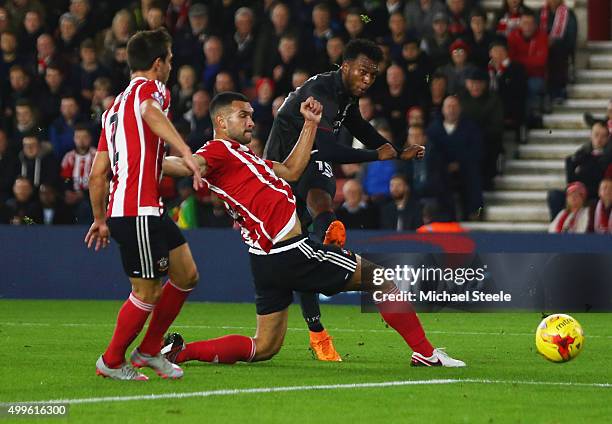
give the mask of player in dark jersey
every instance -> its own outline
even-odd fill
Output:
[[[358,98],[364,95],[374,82],[378,71],[378,64],[384,59],[379,46],[368,40],[358,39],[347,43],[341,67],[336,71],[315,75],[287,97],[278,112],[265,147],[264,158],[281,162],[290,154],[296,143],[304,121],[300,113],[300,104],[311,95],[323,105],[323,115],[318,128],[310,161],[302,177],[292,186],[298,201],[298,215],[306,226],[312,220],[312,238],[317,241],[343,246],[345,239],[344,226],[336,219],[332,203],[336,190],[336,182],[333,174],[332,163],[358,163],[394,159],[398,154],[395,148],[366,121],[362,117],[358,108]],[[310,344],[320,360],[337,361],[341,360],[321,322],[318,295],[310,293],[299,293],[303,315],[310,330]],[[344,128],[369,149],[356,149],[339,143],[339,135]],[[413,157],[413,152],[400,152],[400,158],[409,159]]]
[[[321,116],[321,104],[310,97],[300,104],[300,112],[304,117],[304,123],[295,147],[282,163],[259,158],[247,146],[251,140],[253,127],[252,115],[253,109],[244,95],[228,92],[217,95],[211,103],[211,114],[216,138],[208,142],[194,154],[206,185],[223,199],[229,213],[240,227],[243,239],[248,246],[255,293],[257,328],[255,336],[229,335],[215,339],[195,342],[184,345],[180,336],[175,335],[162,351],[174,364],[194,360],[223,363],[261,361],[271,359],[281,348],[287,328],[288,308],[293,300],[293,291],[323,293],[330,296],[345,291],[362,291],[378,293],[373,299],[386,323],[400,334],[413,351],[411,362],[414,366],[464,367],[466,363],[452,358],[442,350],[433,348],[426,335],[415,312],[410,304],[397,296],[400,292],[392,280],[376,281],[372,278],[383,270],[357,255],[332,244],[324,245],[303,235],[301,222],[297,215],[296,200],[287,181],[297,181],[307,165]],[[166,158],[163,164],[164,173],[174,176],[187,176],[193,174],[180,157]],[[418,146],[415,151],[423,152],[425,148]]]

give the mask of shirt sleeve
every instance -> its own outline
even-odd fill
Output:
[[[170,105],[170,95],[169,91],[164,84],[159,81],[154,80],[150,80],[142,84],[139,93],[139,98],[138,100],[140,104],[147,100],[151,99],[158,103],[164,112],[166,112]]]
[[[202,147],[195,153],[205,159],[207,163],[209,170],[213,170],[219,167],[223,162],[227,160],[228,155],[228,151],[226,147],[220,142],[211,141],[207,143]]]
[[[98,151],[104,151],[108,152],[108,148],[106,136],[104,127],[103,127],[101,132],[97,148]]]

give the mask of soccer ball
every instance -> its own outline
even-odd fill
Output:
[[[584,344],[584,334],[581,325],[571,316],[564,314],[553,314],[542,320],[537,329],[535,339],[538,352],[547,359],[554,362],[566,362],[576,357],[582,351]]]

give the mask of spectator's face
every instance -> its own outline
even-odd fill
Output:
[[[48,34],[44,34],[39,36],[37,40],[37,51],[40,57],[44,58],[53,55],[55,48],[53,40]]]
[[[336,37],[329,39],[326,45],[326,49],[328,57],[333,61],[339,61],[342,55],[344,47],[344,44],[341,38]]]
[[[209,112],[210,97],[207,92],[201,91],[197,91],[192,98],[192,106],[194,115],[199,118],[206,116]]]
[[[405,60],[414,60],[418,58],[420,51],[419,47],[417,43],[408,43],[403,45],[402,51],[402,55]]]
[[[152,30],[160,28],[163,25],[164,15],[162,10],[157,8],[152,8],[148,10],[146,16],[146,20],[150,30]]]
[[[215,83],[215,88],[216,92],[235,91],[235,85],[233,79],[230,74],[225,72],[221,72],[216,76]]]
[[[246,35],[252,32],[253,26],[253,18],[250,14],[246,13],[241,13],[235,17],[235,23],[236,31],[239,33],[237,34]]]
[[[12,54],[16,51],[17,45],[17,40],[15,36],[11,33],[3,33],[0,37],[0,48],[4,54]]]
[[[443,107],[443,114],[445,122],[454,123],[458,121],[461,111],[460,105],[458,99],[454,97],[447,97],[444,102]]]
[[[404,18],[402,14],[396,13],[395,13],[390,16],[389,21],[389,28],[392,34],[401,34],[405,31],[406,27],[406,23]]]
[[[427,140],[425,136],[424,131],[422,128],[418,127],[410,127],[408,133],[408,144],[411,145],[425,146]]]
[[[35,137],[24,137],[22,142],[23,146],[23,151],[25,158],[32,159],[36,158],[40,151],[39,142]]]
[[[403,71],[400,67],[396,65],[391,65],[387,70],[386,77],[387,83],[390,88],[397,88],[402,86],[404,82],[404,75]]]
[[[39,188],[39,198],[41,203],[43,207],[51,207],[55,206],[56,200],[56,194],[55,189],[51,186],[45,184],[41,184]]]
[[[467,59],[467,55],[466,51],[462,48],[458,48],[454,50],[453,49],[451,57],[454,64],[458,66],[461,66],[465,64]]]
[[[330,16],[328,11],[322,8],[314,8],[312,14],[312,20],[315,28],[321,30],[325,30],[329,28],[330,20]]]
[[[81,59],[84,64],[92,64],[96,62],[96,54],[95,49],[87,48],[82,48],[80,51]]]
[[[504,62],[508,56],[506,48],[505,48],[501,46],[495,46],[491,48],[489,53],[490,57],[495,64],[500,65]]]
[[[283,32],[287,28],[289,21],[289,9],[283,4],[278,3],[274,8],[271,13],[271,20],[277,33]]]
[[[117,47],[116,49],[115,47],[114,55],[115,61],[121,64],[122,63],[127,63],[127,48],[125,47]]]
[[[13,191],[15,198],[17,202],[24,203],[30,200],[31,196],[32,196],[33,190],[32,186],[29,180],[23,179],[17,179],[13,186]]]
[[[582,195],[576,191],[574,191],[566,195],[566,201],[567,207],[571,210],[576,210],[582,208],[584,205],[584,199]]]
[[[179,72],[178,79],[179,84],[182,89],[190,89],[195,86],[196,78],[194,69],[190,67],[182,67]]]
[[[210,37],[204,45],[204,52],[206,59],[207,64],[216,64],[220,62],[223,54],[223,47],[221,41],[215,37]]]
[[[520,28],[522,33],[524,37],[529,38],[533,36],[537,28],[534,16],[524,15],[520,18]]]
[[[485,20],[480,16],[473,16],[470,21],[470,26],[472,30],[472,32],[476,34],[480,34],[484,32],[485,28]]]
[[[101,101],[108,96],[109,96],[110,92],[110,87],[109,87],[104,84],[94,84],[94,100]]]
[[[33,11],[26,12],[24,19],[24,26],[26,30],[29,34],[33,34],[37,32],[41,29],[42,24],[40,16],[37,12]]]
[[[8,148],[8,140],[5,132],[3,131],[5,130],[0,130],[0,154],[2,154],[6,152]]]
[[[296,89],[304,84],[305,81],[308,80],[309,76],[307,73],[301,72],[294,72],[292,76],[292,86],[295,90]]]
[[[408,193],[409,188],[405,181],[401,178],[392,178],[390,182],[390,195],[393,200],[402,200]]]
[[[516,10],[519,6],[520,5],[522,0],[506,0],[507,5],[510,10]]]
[[[65,19],[61,21],[60,26],[60,35],[62,39],[67,41],[72,39],[75,35],[77,31],[77,28],[73,21],[72,21],[68,19]]]
[[[378,64],[368,58],[364,55],[358,55],[356,59],[351,61],[347,61],[343,63],[341,68],[344,85],[353,96],[362,97],[374,82],[378,73]]]
[[[341,9],[343,9],[347,8],[351,5],[352,1],[353,0],[336,0],[336,2]]]
[[[375,115],[375,111],[373,103],[371,98],[369,97],[363,97],[359,99],[359,110],[362,117],[367,121],[371,120],[374,116]]]
[[[206,15],[198,15],[196,16],[190,16],[189,19],[190,24],[193,33],[198,34],[202,32],[206,29],[208,22],[208,16]]]
[[[130,19],[129,15],[121,13],[115,16],[117,17],[113,20],[112,31],[116,38],[122,39],[129,33],[130,29]]]
[[[593,149],[603,149],[607,145],[609,138],[609,134],[607,128],[601,125],[594,125],[592,129],[591,136],[591,140]]]
[[[16,119],[17,125],[24,128],[33,125],[33,114],[31,108],[28,106],[16,106]]]
[[[467,81],[466,79],[466,87],[471,97],[475,98],[479,98],[480,97],[485,93],[486,87],[486,81],[468,79]]]
[[[80,20],[84,19],[89,11],[89,6],[87,2],[82,0],[73,0],[70,6],[69,11],[73,14]]]
[[[363,23],[359,15],[355,14],[350,14],[346,16],[345,24],[345,28],[349,35],[354,38],[360,34],[363,30]]]
[[[91,136],[88,131],[80,129],[75,131],[74,136],[74,141],[77,152],[84,153],[88,151],[91,145]]]
[[[433,97],[442,97],[445,95],[446,91],[447,83],[445,79],[443,78],[436,78],[432,80],[431,89],[432,98]]]
[[[605,205],[610,206],[612,203],[612,179],[607,178],[601,181],[598,192],[599,197]]]
[[[435,35],[440,36],[440,37],[445,35],[447,31],[448,27],[448,25],[446,21],[440,19],[433,22],[432,25],[433,31]]]
[[[461,14],[463,11],[465,7],[465,0],[448,0],[447,4],[450,11],[454,14]]]
[[[8,13],[4,7],[0,7],[0,32],[3,32],[9,29],[10,25],[9,17]]]
[[[362,190],[361,186],[358,181],[352,180],[347,180],[343,187],[343,192],[345,200],[351,207],[355,207],[361,202],[362,198]]]
[[[419,108],[414,108],[410,110],[408,117],[408,122],[409,126],[416,125],[424,125],[424,118],[423,111]]]
[[[279,109],[283,103],[284,101],[284,97],[280,96],[274,99],[272,103],[272,113],[273,117],[276,117],[277,114]]]
[[[63,77],[62,73],[58,70],[53,68],[48,68],[45,73],[45,80],[49,88],[53,91],[57,91],[60,87],[63,81]]]
[[[286,63],[291,61],[297,53],[297,45],[294,39],[290,38],[282,38],[279,43],[278,50],[281,57],[282,61]]]
[[[60,109],[61,115],[67,120],[71,120],[75,118],[78,112],[78,106],[76,100],[72,98],[64,98],[61,100]]]

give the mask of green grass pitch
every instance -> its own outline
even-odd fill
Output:
[[[120,301],[29,301],[1,300],[0,305],[0,376],[0,402],[35,401],[63,399],[90,399],[89,403],[71,404],[67,421],[82,423],[196,423],[383,423],[399,422],[428,423],[609,423],[612,416],[612,314],[573,314],[583,326],[586,334],[585,349],[576,360],[562,364],[549,363],[535,353],[533,335],[541,317],[534,313],[453,313],[421,314],[421,319],[432,342],[468,364],[466,369],[413,368],[409,366],[410,350],[393,330],[386,327],[377,314],[362,314],[357,307],[323,306],[323,319],[344,359],[343,363],[325,363],[314,361],[307,347],[307,333],[298,308],[292,307],[288,332],[282,352],[270,361],[253,364],[220,365],[191,362],[184,365],[185,377],[179,381],[164,381],[145,370],[152,379],[147,382],[118,382],[95,377],[95,362],[110,338]],[[181,332],[188,341],[215,337],[231,333],[253,335],[255,322],[254,306],[249,304],[214,304],[193,302],[186,305],[172,329]],[[64,422],[59,418],[28,420],[22,418],[14,422]],[[152,400],[141,398],[151,394],[167,396]],[[258,392],[245,390],[254,388],[266,389]],[[383,383],[400,382],[398,386]],[[193,394],[182,398],[178,394]]]

